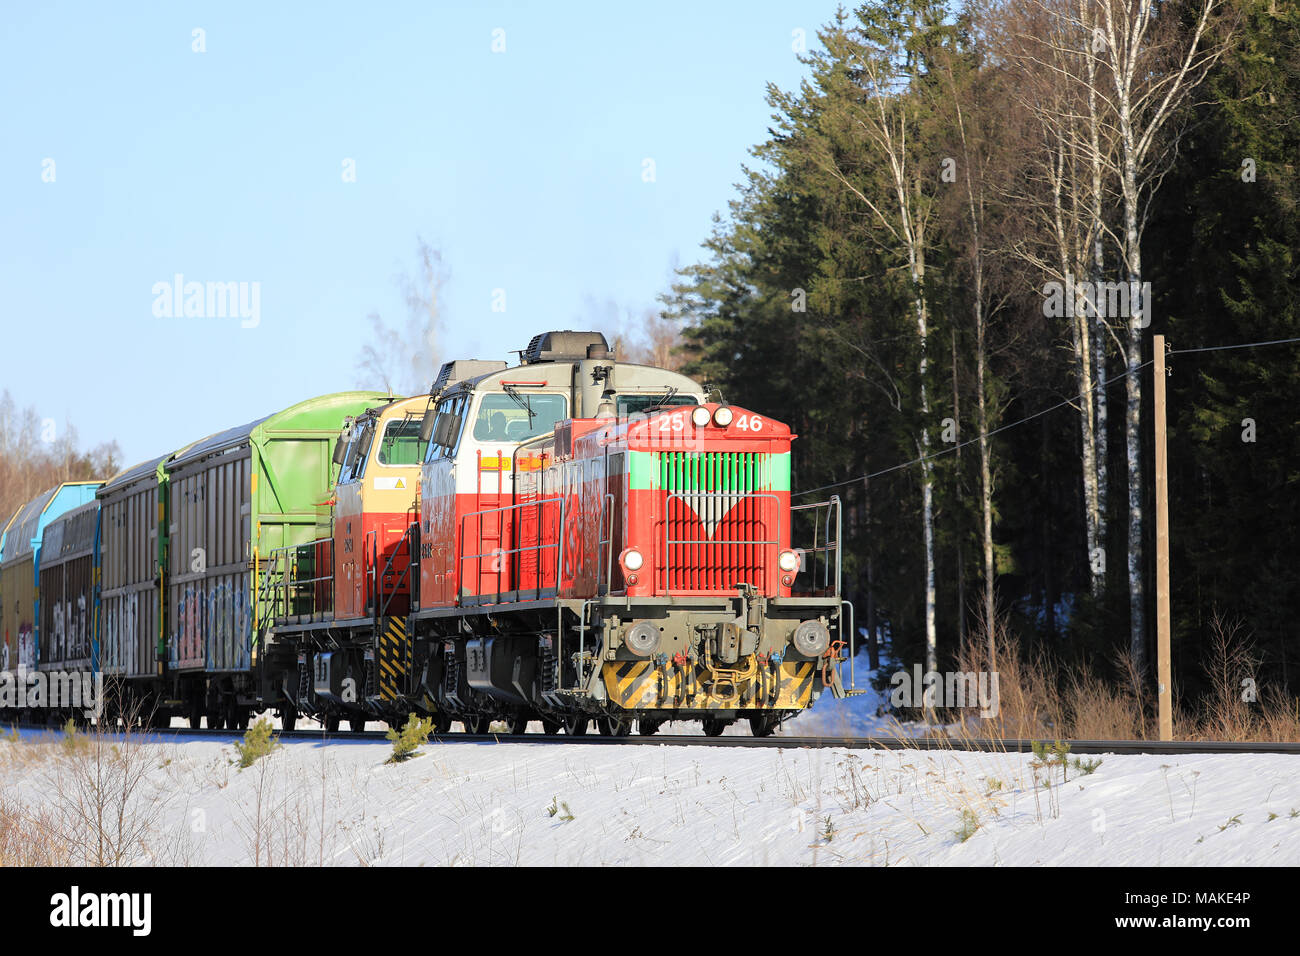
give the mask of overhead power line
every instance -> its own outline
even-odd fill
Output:
[[[868,480],[942,457],[979,441],[979,437],[953,444],[941,450],[873,472],[794,493],[796,497],[845,486]],[[1300,337],[1264,341],[1166,351],[1166,356],[1206,352],[1212,352],[1286,344],[1300,343]],[[1032,421],[1060,408],[1080,402],[1092,389],[1030,414],[1016,421],[1002,425],[988,432],[986,437],[990,437]],[[1135,369],[1127,371],[1108,380],[1106,387],[1110,387],[1149,366],[1153,360],[1147,360]]]
[[[1171,355],[1186,354],[1202,352],[1222,351],[1282,344],[1288,344],[1300,342],[1300,337],[1230,345],[1172,350],[1168,350],[1166,354]]]

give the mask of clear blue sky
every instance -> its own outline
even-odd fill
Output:
[[[803,29],[811,45],[835,3],[779,2],[612,4],[7,4],[0,39],[3,127],[0,137],[0,387],[45,417],[76,426],[83,447],[116,438],[127,461],[140,460],[319,393],[354,387],[371,311],[398,325],[407,316],[396,276],[415,270],[417,235],[441,251],[446,269],[444,357],[504,357],[538,330],[591,325],[594,302],[644,310],[668,287],[674,266],[697,260],[714,211],[724,210],[750,148],[767,134],[766,81],[793,88],[805,72],[792,49],[792,30]],[[243,329],[238,318],[155,318],[153,286],[179,273],[192,282],[260,282],[260,325]],[[506,313],[492,312],[492,292],[506,289]],[[356,183],[342,181],[346,158],[355,159]],[[645,158],[654,159],[656,182],[642,181]],[[505,30],[505,53],[491,51],[497,28]],[[195,28],[203,29],[206,53],[193,52]],[[54,161],[54,182],[41,181],[46,158]]]

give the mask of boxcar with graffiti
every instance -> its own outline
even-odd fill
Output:
[[[38,659],[40,670],[91,672],[96,575],[94,555],[99,515],[98,505],[92,501],[60,516],[45,527],[40,557],[39,593],[40,597],[40,634]]]
[[[39,636],[41,621],[41,606],[39,588],[43,536],[48,526],[66,512],[92,501],[99,482],[80,481],[63,483],[42,493],[21,507],[9,520],[0,557],[0,631],[5,642],[0,649],[0,672],[35,671],[39,655]]]

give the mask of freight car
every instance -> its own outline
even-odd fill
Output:
[[[307,400],[275,414],[211,436],[115,475],[105,484],[64,485],[30,502],[11,520],[0,577],[0,612],[13,638],[9,682],[22,669],[64,678],[88,672],[104,679],[106,718],[133,717],[164,725],[177,715],[214,728],[243,726],[252,710],[261,708],[261,687],[284,679],[275,655],[258,656],[264,602],[256,590],[261,554],[315,537],[331,522],[329,499],[337,473],[330,453],[343,421],[386,397],[378,392],[345,392]],[[53,706],[27,707],[27,715],[57,720],[84,715]],[[59,523],[51,519],[71,505],[86,505]]]
[[[0,629],[4,642],[0,649],[0,673],[16,675],[35,671],[38,657],[38,640],[41,615],[40,573],[42,568],[43,540],[49,526],[67,512],[93,501],[99,482],[63,482],[46,491],[18,509],[8,521],[0,551]],[[12,701],[6,701],[8,707],[17,709]]]
[[[39,558],[38,592],[39,604],[36,649],[36,669],[44,674],[59,676],[46,684],[47,693],[42,703],[54,723],[73,716],[73,707],[90,708],[98,704],[93,682],[96,670],[94,632],[96,568],[94,557],[99,527],[99,507],[93,500],[51,521],[44,530]]]

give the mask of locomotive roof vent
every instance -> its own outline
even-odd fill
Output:
[[[444,363],[431,389],[431,394],[435,394],[455,383],[468,379],[504,370],[508,366],[504,360],[474,360],[455,360]]]
[[[545,332],[534,336],[529,345],[522,354],[522,360],[526,365],[541,362],[574,361],[588,358],[588,348],[595,347],[600,351],[608,352],[608,343],[603,334],[595,331],[583,331],[564,330]]]

